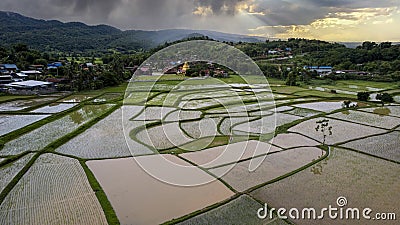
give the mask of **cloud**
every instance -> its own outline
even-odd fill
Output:
[[[308,24],[300,25],[269,25],[261,26],[248,30],[253,35],[280,38],[284,39],[294,37],[299,37],[313,39],[321,39],[331,41],[362,41],[368,39],[368,40],[383,41],[399,41],[400,33],[396,28],[400,23],[400,7],[390,7],[388,8],[375,8],[345,9],[340,11],[329,13],[324,17],[315,20]]]
[[[195,0],[194,2],[196,7],[195,11],[195,15],[200,9],[200,11],[205,9],[217,15],[224,13],[224,14],[233,15],[237,12],[237,7],[244,3],[249,2],[251,1],[247,0]]]
[[[0,9],[5,10],[19,12],[25,15],[37,18],[46,19],[59,19],[69,21],[76,21],[83,20],[84,22],[91,23],[105,22],[112,11],[124,1],[122,0],[115,0],[111,1],[107,0],[72,0],[68,1],[62,0],[2,0],[0,3]]]
[[[176,28],[204,29],[243,34],[260,35],[268,37],[278,37],[283,38],[291,35],[318,38],[326,38],[330,35],[335,38],[340,38],[337,34],[348,35],[341,38],[354,37],[358,35],[349,33],[362,30],[362,35],[369,35],[367,27],[385,31],[386,32],[369,31],[371,36],[380,33],[392,38],[389,27],[400,26],[400,0],[394,0],[294,0],[69,0],[0,0],[0,10],[13,11],[31,17],[45,19],[55,19],[63,21],[79,21],[90,24],[107,24],[124,29],[135,29],[154,30]],[[391,33],[396,33],[398,29],[393,29]]]

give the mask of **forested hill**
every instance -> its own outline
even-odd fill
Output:
[[[198,35],[208,36],[213,39],[223,41],[236,42],[240,41],[247,42],[257,42],[261,39],[242,35],[228,34],[213,31],[195,30],[186,30],[176,29],[170,30],[150,31],[134,30],[122,31],[116,28],[105,25],[90,26],[79,22],[73,22],[65,23],[55,20],[43,20],[35,19],[23,16],[17,13],[0,11],[0,41],[1,45],[12,45],[18,43],[24,43],[35,49],[45,51],[79,52],[96,51],[104,51],[108,49],[115,49],[128,51],[133,50],[147,49],[155,47],[166,42],[170,42]]]

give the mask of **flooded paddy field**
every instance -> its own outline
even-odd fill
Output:
[[[269,133],[273,132],[275,128],[288,123],[301,119],[301,117],[293,115],[281,113],[276,113],[269,116],[263,117],[261,119],[249,122],[247,122],[239,124],[233,128],[234,131],[247,132],[245,133],[262,134]]]
[[[264,219],[266,220],[261,220],[254,216],[254,212],[256,212],[259,208],[263,207],[260,203],[256,201],[247,195],[241,195],[240,197],[231,201],[224,205],[189,219],[177,224],[181,225],[202,224],[237,224],[260,225],[264,224],[279,225],[286,225],[287,223],[280,219],[276,218],[272,220]]]
[[[59,147],[56,151],[65,154],[87,159],[98,158],[111,158],[132,156],[132,154],[148,154],[153,153],[150,149],[137,143],[130,139],[129,145],[135,146],[135,153],[131,152],[125,138],[122,123],[122,109],[118,109],[110,115],[93,126],[81,134]],[[136,128],[145,124],[138,121],[132,121],[132,128]],[[137,106],[136,111],[139,112],[143,109]],[[125,114],[127,111],[125,108]]]
[[[83,106],[82,108],[70,113],[66,116],[52,122],[46,124],[34,130],[19,137],[4,144],[4,148],[0,150],[0,155],[15,155],[23,153],[29,151],[39,151],[47,145],[61,137],[71,132],[93,119],[100,115],[110,108],[114,105],[108,104],[110,105],[91,105]]]
[[[382,115],[371,113],[362,112],[358,111],[350,110],[349,111],[345,111],[329,115],[327,116],[329,117],[362,124],[381,128],[390,129],[400,125],[400,118]]]
[[[273,139],[270,143],[285,149],[297,147],[305,147],[316,146],[320,145],[320,143],[316,141],[299,134],[291,133],[287,133],[283,134],[279,134],[275,137]]]
[[[9,193],[0,206],[0,224],[66,224],[107,224],[107,220],[100,204],[86,177],[85,173],[78,160],[64,157],[52,154],[45,154],[40,156],[25,174],[18,182],[10,193]]]
[[[218,180],[204,185],[191,187],[181,187],[168,184],[156,179],[147,173],[137,164],[133,158],[126,159],[120,159],[96,161],[90,161],[87,163],[90,168],[108,196],[111,203],[119,219],[122,224],[158,224],[176,218],[180,217],[213,204],[227,199],[234,194]],[[169,176],[180,176],[187,175],[184,169],[175,170],[172,168],[164,167],[163,172],[172,174]],[[160,156],[142,156],[148,157],[149,163],[156,165],[160,165]],[[191,174],[191,179],[196,179],[197,176],[210,176],[199,169]],[[171,160],[178,160],[179,164],[189,165],[183,161],[176,158]]]
[[[253,187],[272,180],[289,173],[306,165],[324,155],[323,151],[314,147],[309,147],[307,148],[301,148],[279,152],[267,156],[260,166],[255,171],[251,172],[249,170],[250,160],[238,163],[235,167],[221,178],[236,190],[241,192]],[[227,169],[223,167],[213,169],[209,169],[211,173],[219,177]]]
[[[342,101],[338,102],[339,101],[333,101],[331,102],[317,102],[301,104],[294,105],[295,107],[313,110],[318,111],[327,112],[331,112],[335,110],[341,109],[344,107],[342,106],[343,102]]]
[[[46,118],[50,116],[51,115],[0,115],[0,136],[6,134],[24,127],[41,120]]]
[[[120,93],[108,93],[104,94],[99,97],[98,97],[91,101],[93,102],[96,103],[102,103],[116,100],[117,99],[122,97],[123,95]]]
[[[10,163],[2,167],[0,167],[0,174],[2,174],[2,176],[0,178],[0,191],[1,193],[8,184],[27,164],[32,158],[33,156],[33,154],[27,154],[27,155],[12,163]],[[1,159],[0,163],[2,161]]]
[[[389,116],[400,117],[400,106],[387,106],[383,107],[378,107],[374,108],[360,109],[361,111],[370,112],[379,115],[383,117],[385,116]]]
[[[329,119],[328,125],[332,127],[332,135],[327,134],[326,139],[326,144],[333,144],[338,143],[369,136],[383,133],[388,131],[382,129],[343,121],[334,119]],[[324,134],[316,130],[317,124],[316,122],[326,119],[322,117],[320,118],[310,119],[295,126],[291,128],[287,131],[299,133],[318,141],[322,143],[324,138]]]
[[[185,80],[183,85],[175,85],[176,81],[140,82],[133,88],[128,86],[124,97],[125,86],[73,94],[67,97],[60,95],[37,97],[31,96],[27,99],[10,98],[0,104],[0,224],[196,224],[305,224],[333,224],[328,220],[305,222],[278,219],[275,214],[273,220],[262,220],[257,217],[257,210],[267,203],[269,207],[326,207],[330,204],[335,205],[339,196],[346,196],[351,207],[373,207],[373,211],[398,212],[399,168],[400,106],[393,104],[382,106],[370,101],[350,110],[343,108],[343,101],[349,99],[357,103],[356,95],[348,93],[362,91],[381,92],[384,86],[370,82],[340,82],[338,94],[326,92],[334,87],[320,85],[324,90],[285,86],[282,82],[269,86],[264,83],[242,84],[234,77],[224,84],[208,79],[199,80],[191,79]],[[204,179],[215,180],[201,185],[187,186],[178,183],[192,183]],[[317,122],[325,119],[329,120],[324,133]],[[154,177],[158,173],[171,179],[176,183]],[[173,162],[172,168],[165,162]],[[361,224],[366,221],[350,221]]]
[[[299,108],[292,108],[292,110],[285,111],[285,113],[290,114],[297,116],[304,117],[309,117],[314,116],[321,113],[320,111],[312,110],[313,109]]]
[[[312,207],[319,210],[330,205],[337,207],[336,201],[338,197],[343,196],[347,198],[348,204],[346,207],[357,207],[361,209],[368,207],[372,208],[376,212],[395,212],[400,213],[397,200],[400,196],[398,190],[400,186],[399,178],[398,174],[400,171],[398,164],[389,162],[362,154],[355,152],[336,148],[331,151],[330,156],[318,164],[282,180],[269,184],[254,191],[249,195],[271,206],[278,208],[283,207],[287,209],[296,208],[301,210],[306,207]],[[297,224],[337,224],[334,220],[328,218],[321,220],[294,220],[293,222]],[[362,220],[341,220],[339,224],[375,224],[374,221]],[[384,221],[388,224],[396,224],[395,221]]]
[[[76,103],[65,104],[59,103],[52,103],[52,104],[36,109],[30,112],[37,113],[47,113],[52,114],[61,112],[69,109],[77,105]]]
[[[0,112],[5,111],[17,111],[33,107],[50,102],[51,102],[57,99],[58,98],[52,97],[46,97],[44,98],[38,98],[22,100],[18,100],[7,102],[0,103]]]
[[[399,149],[400,143],[400,132],[394,130],[393,132],[357,140],[342,145],[342,146],[353,149],[373,155],[381,157],[386,159],[395,161],[400,163],[400,153]]]
[[[96,97],[96,95],[92,94],[84,95],[79,94],[75,95],[72,95],[62,99],[57,102],[68,103],[79,103],[90,99]]]
[[[255,156],[263,155],[269,153],[281,151],[282,149],[271,145],[267,143],[255,141],[249,141],[247,142],[241,142],[223,146],[220,146],[201,151],[181,154],[180,156],[202,167],[206,168],[210,168],[220,166],[227,164],[231,164],[244,159],[249,159]]]

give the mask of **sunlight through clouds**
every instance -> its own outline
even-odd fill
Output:
[[[61,0],[54,0],[51,5],[48,0],[1,0],[0,5],[0,10],[17,12],[30,17],[49,20],[55,19],[65,22],[80,21],[91,25],[104,24],[114,26],[123,30],[139,29],[144,30],[179,29],[210,30],[232,33],[283,39],[291,37],[313,38],[331,41],[356,41],[367,39],[379,41],[387,40],[394,41],[400,41],[399,29],[400,25],[400,0],[339,0],[335,1],[327,0],[118,0],[114,1],[104,0],[73,0],[67,3]]]
[[[392,29],[398,26],[399,22],[399,13],[400,11],[398,7],[390,7],[386,8],[372,8],[344,9],[343,11],[331,12],[329,13],[323,18],[315,20],[309,24],[301,25],[292,25],[260,26],[255,28],[249,29],[250,35],[259,36],[272,37],[284,39],[294,37],[298,37],[314,39],[321,39],[331,41],[337,40],[348,41],[361,41],[366,39],[381,41],[385,41],[387,40],[394,41],[398,40],[400,36],[400,32]]]

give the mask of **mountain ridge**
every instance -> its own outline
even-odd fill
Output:
[[[7,45],[11,45],[19,43],[24,43],[37,50],[51,51],[76,52],[101,51],[106,51],[109,49],[119,49],[129,51],[135,51],[153,48],[166,42],[171,42],[194,36],[203,35],[219,41],[236,42],[253,42],[266,41],[263,38],[205,30],[181,29],[169,29],[152,31],[140,30],[121,30],[112,26],[103,24],[95,25],[90,25],[80,22],[62,22],[58,20],[46,20],[27,17],[15,12],[0,11],[0,28],[3,32],[0,33],[0,43],[4,43]]]

